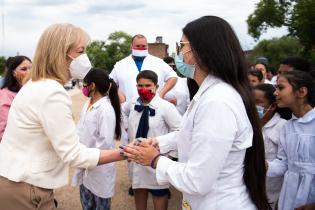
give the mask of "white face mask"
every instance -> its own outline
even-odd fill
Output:
[[[70,64],[70,68],[69,66],[71,77],[74,79],[80,79],[82,80],[86,75],[92,67],[91,63],[86,53],[85,53],[73,59],[71,63]]]
[[[146,57],[148,54],[148,49],[132,49],[132,55],[136,57]]]

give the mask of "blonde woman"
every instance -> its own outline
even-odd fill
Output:
[[[47,28],[42,35],[37,46],[30,78],[16,96],[12,104],[7,124],[0,147],[0,199],[1,209],[12,210],[28,209],[47,210],[55,209],[53,199],[53,189],[61,187],[68,184],[69,166],[85,169],[90,169],[99,165],[123,159],[118,150],[101,150],[94,148],[88,148],[81,144],[75,130],[75,124],[72,117],[71,100],[63,86],[71,77],[75,79],[83,79],[92,66],[85,52],[90,37],[81,29],[70,24],[56,24]]]

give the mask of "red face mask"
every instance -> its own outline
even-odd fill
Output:
[[[141,100],[146,101],[151,101],[154,96],[155,96],[155,92],[152,91],[152,89],[143,88],[139,88],[138,91],[139,97],[140,95]]]

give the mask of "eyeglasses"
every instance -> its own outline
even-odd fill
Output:
[[[180,43],[176,42],[176,50],[178,56],[179,54],[179,53],[184,46],[185,44],[189,44],[191,42],[185,41],[182,41],[178,42]]]

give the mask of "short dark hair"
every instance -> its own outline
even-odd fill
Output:
[[[131,44],[133,44],[134,39],[137,38],[142,38],[146,39],[147,38],[143,35],[141,34],[137,34],[133,36],[131,40]]]
[[[306,72],[309,72],[310,70],[310,63],[305,59],[301,57],[295,56],[291,56],[293,57],[289,57],[283,60],[280,64],[282,64],[289,65],[289,66],[294,68],[294,70],[298,70]]]
[[[19,91],[21,87],[19,83],[14,75],[14,70],[25,60],[32,62],[31,59],[25,56],[21,55],[18,56],[10,57],[9,57],[6,62],[5,66],[6,70],[4,78],[4,83],[1,89],[3,88],[7,88],[11,91],[13,92],[17,92]]]
[[[248,74],[253,76],[257,77],[259,81],[262,81],[263,79],[263,75],[261,71],[254,69],[250,69],[252,70],[249,70]]]
[[[174,62],[174,58],[169,56],[168,56],[164,58],[163,61],[168,64]]]
[[[158,76],[154,71],[150,70],[143,70],[137,75],[136,79],[137,83],[140,79],[148,79],[152,81],[156,86],[158,82]]]

